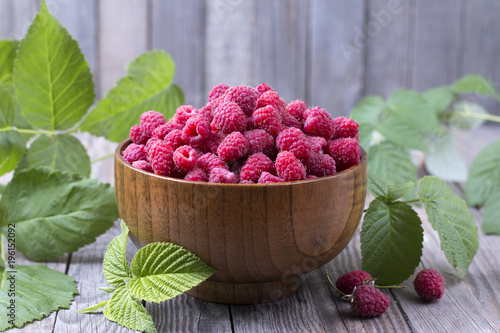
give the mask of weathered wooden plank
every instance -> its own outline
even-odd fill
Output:
[[[396,1],[378,0],[366,2],[368,6],[367,10],[368,14],[367,21],[365,26],[367,31],[365,81],[365,94],[377,94],[386,97],[392,92],[397,89],[410,87],[412,73],[410,69],[412,64],[414,36],[414,23],[412,15],[414,3],[409,0]]]
[[[169,1],[153,0],[152,5],[152,27],[151,35],[153,48],[163,49],[172,56],[176,66],[176,73],[174,78],[174,82],[180,85],[184,91],[187,104],[191,104],[198,108],[203,106],[207,102],[208,96],[208,92],[204,85],[205,83],[205,52],[206,2],[195,0],[179,0]]]
[[[205,77],[206,96],[208,96],[208,90],[214,85],[221,83],[225,83],[231,86],[240,84],[255,85],[251,70],[254,59],[255,31],[254,23],[255,19],[255,2],[251,1],[237,0],[209,0],[207,3],[207,18],[206,39],[205,43],[206,47],[206,79]]]
[[[0,0],[0,39],[13,39],[18,40],[23,38],[36,13],[37,13],[39,7],[36,0],[19,0],[15,1],[7,0]]]
[[[364,55],[366,45],[364,27],[365,1],[359,0],[349,1],[333,0],[318,0],[311,2],[311,9],[308,27],[310,39],[310,48],[307,73],[309,73],[308,81],[307,104],[321,106],[335,116],[347,114],[360,97],[363,91]]]
[[[258,33],[256,40],[255,63],[255,71],[256,85],[265,82],[271,85],[287,102],[297,99],[306,100],[306,83],[307,24],[310,2],[302,0],[287,1],[283,0],[259,0],[257,7],[256,26]]]

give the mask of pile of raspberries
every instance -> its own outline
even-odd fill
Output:
[[[161,175],[193,181],[220,183],[274,183],[307,179],[332,175],[358,164],[360,160],[360,150],[358,142],[358,124],[353,120],[343,117],[332,118],[327,111],[319,107],[308,108],[302,100],[295,100],[287,104],[268,84],[264,83],[255,88],[243,85],[230,87],[225,84],[218,84],[211,89],[207,104],[198,110],[190,105],[181,105],[168,123],[160,112],[148,111],[140,115],[140,124],[130,128],[131,143],[122,153],[123,158],[135,168]]]

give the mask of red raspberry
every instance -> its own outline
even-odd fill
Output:
[[[256,88],[259,97],[265,92],[273,89],[266,83],[263,83],[259,85]]]
[[[212,113],[215,108],[214,105],[216,103],[208,102],[207,104],[200,109],[196,110],[195,113],[198,114],[202,115],[210,122],[212,121],[213,117]]]
[[[353,270],[338,277],[336,281],[336,288],[345,295],[352,294],[355,287],[357,287],[363,284],[367,284],[372,278],[368,272],[361,270]]]
[[[287,151],[283,151],[278,153],[275,164],[278,176],[285,181],[292,181],[301,180],[306,178],[306,171],[304,166],[291,152]]]
[[[283,109],[280,111],[280,115],[282,122],[284,126],[289,127],[301,128],[301,123],[294,117]]]
[[[217,153],[221,160],[227,163],[228,162],[236,161],[238,159],[245,156],[248,150],[249,144],[248,140],[239,132],[234,132],[225,137],[217,149]]]
[[[264,172],[268,172],[272,174],[275,173],[275,168],[274,164],[271,159],[262,153],[255,153],[249,157],[241,169],[240,176],[240,180],[247,180],[256,183],[259,179],[263,171]]]
[[[221,83],[212,87],[212,88],[209,93],[208,98],[208,100],[209,102],[223,96],[230,87],[226,84]]]
[[[309,175],[306,176],[306,179],[314,179],[319,178],[317,176],[309,174]]]
[[[253,117],[249,116],[251,117],[246,117],[246,131],[250,131],[250,130],[254,129],[253,118]]]
[[[187,121],[192,115],[196,114],[197,110],[191,105],[182,105],[176,109],[176,113],[175,116],[178,121],[178,122],[184,126]]]
[[[425,300],[429,302],[440,298],[444,295],[445,289],[445,281],[442,275],[438,271],[431,269],[424,269],[418,273],[414,281],[414,286],[415,290],[420,297]]]
[[[182,138],[185,142],[193,147],[197,148],[202,146],[205,139],[210,136],[211,131],[210,128],[210,124],[204,116],[199,114],[195,114],[188,119],[182,131]]]
[[[186,180],[193,181],[208,182],[208,178],[206,174],[202,169],[198,168],[194,168],[188,172],[185,176],[184,179]]]
[[[247,86],[235,86],[228,89],[224,97],[224,102],[234,102],[239,105],[241,109],[245,114],[247,116],[251,116],[255,109],[258,96],[258,92],[254,88]]]
[[[197,167],[198,167],[204,171],[207,175],[216,167],[222,167],[228,169],[227,165],[217,156],[211,153],[207,153],[200,156],[199,157],[197,163]]]
[[[145,146],[143,145],[139,145],[134,143],[130,143],[122,153],[122,155],[123,159],[130,163],[133,163],[134,161],[143,160],[147,160],[147,151]]]
[[[165,137],[171,130],[170,126],[166,124],[165,124],[158,126],[152,133],[152,138],[156,138],[162,140],[164,140]]]
[[[298,120],[301,120],[304,112],[307,108],[306,103],[300,100],[294,100],[288,104],[286,108],[286,112],[290,114]]]
[[[160,142],[164,142],[162,140],[155,138],[150,138],[146,144],[146,151],[148,152],[148,156],[149,156],[149,152],[153,146]],[[149,158],[148,159],[149,161]]]
[[[268,156],[272,158],[272,157],[276,155],[275,141],[272,135],[262,129],[256,129],[244,132],[243,135],[248,139],[249,143],[249,148],[247,153],[250,155],[261,152]]]
[[[167,133],[169,133],[173,130],[175,129],[182,130],[185,124],[185,122],[180,121],[178,117],[174,115],[166,124],[167,128]]]
[[[255,184],[254,182],[247,180],[243,180],[241,178],[239,183],[242,184]]]
[[[137,160],[139,161],[134,161],[132,164],[133,167],[147,172],[153,172],[153,170],[149,162],[142,160]]]
[[[315,136],[319,136],[323,137],[327,140],[329,140],[334,136],[335,132],[335,128],[333,120],[326,110],[318,107],[314,107],[316,108],[306,110],[304,113],[305,118],[304,125],[304,132],[310,135]]]
[[[149,152],[150,160],[151,165],[155,174],[166,176],[175,176],[175,164],[173,158],[173,154],[174,152],[171,146],[164,142],[159,142],[151,147]]]
[[[216,132],[212,132],[212,133],[204,142],[203,147],[203,151],[206,152],[210,152],[215,154],[217,153],[217,149],[220,144],[224,139],[226,135],[223,133],[218,131]]]
[[[310,145],[311,145],[312,153],[323,153],[323,148],[326,146],[327,142],[325,138],[316,136],[306,136],[309,141]]]
[[[241,132],[245,130],[246,126],[246,117],[244,113],[241,109],[236,103],[232,102],[223,102],[217,107],[213,113],[213,119],[211,125],[213,131],[221,131],[227,134],[237,131]]]
[[[368,318],[377,316],[384,313],[388,308],[390,304],[390,298],[382,292],[374,287],[370,285],[360,285],[355,288],[353,292],[353,302],[354,306],[353,310],[354,314],[360,317]]]
[[[228,170],[224,168],[220,167],[215,167],[211,172],[209,178],[209,182],[216,183],[237,183],[238,179],[236,175]]]
[[[357,122],[349,118],[343,117],[338,117],[333,119],[334,123],[335,131],[334,139],[341,138],[348,138],[346,137],[355,138],[358,134],[358,130],[359,126]]]
[[[144,129],[145,132],[148,137],[151,137],[152,133],[153,132],[155,128],[166,123],[164,116],[160,113],[156,111],[150,110],[152,111],[147,111],[140,115],[140,124]]]
[[[332,156],[335,161],[337,173],[358,164],[360,161],[360,150],[358,142],[352,138],[342,138],[330,141],[327,145],[327,150],[331,157]]]
[[[263,172],[259,178],[258,181],[258,183],[262,184],[271,183],[277,183],[284,182],[284,180],[268,172]]]
[[[332,175],[336,173],[336,168],[334,159],[330,155],[319,153],[314,154],[309,157],[305,163],[306,168],[308,172],[308,174],[320,177]]]
[[[197,155],[196,151],[192,146],[185,145],[178,148],[174,151],[173,158],[176,167],[178,171],[182,174],[186,174],[195,167],[197,160]]]
[[[175,150],[179,147],[187,144],[182,138],[182,131],[177,129],[175,129],[168,133],[163,140]]]
[[[149,137],[143,127],[139,125],[135,125],[131,127],[130,132],[130,138],[134,144],[140,144],[144,145],[149,139]]]
[[[258,97],[256,109],[261,108],[267,106],[273,106],[276,110],[280,110],[282,107],[281,103],[280,98],[277,92],[271,90],[264,92],[259,98]]]
[[[257,109],[252,115],[253,119],[254,127],[266,130],[270,134],[275,137],[280,133],[283,127],[280,116],[276,108],[272,106],[266,106]]]
[[[292,127],[284,130],[277,136],[276,141],[276,145],[279,151],[289,151],[295,155],[299,160],[304,160],[308,159],[311,153],[311,146],[308,140],[305,135],[301,130],[297,128]]]

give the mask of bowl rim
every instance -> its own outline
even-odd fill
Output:
[[[193,181],[160,175],[135,168],[128,162],[123,159],[121,152],[132,142],[130,138],[119,143],[115,150],[115,159],[133,171],[164,180],[168,180],[180,183],[191,184],[203,186],[246,187],[279,186],[288,186],[294,184],[307,184],[337,178],[347,174],[352,173],[362,165],[366,163],[367,155],[366,151],[360,146],[359,147],[361,152],[360,161],[358,164],[333,175],[320,177],[309,179],[275,183],[255,183],[251,184],[233,183],[216,183]]]

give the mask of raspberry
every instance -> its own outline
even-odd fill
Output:
[[[307,107],[305,102],[304,102],[300,100],[294,100],[288,104],[285,110],[286,112],[290,114],[298,120],[301,120],[303,114]]]
[[[207,175],[211,173],[212,170],[216,167],[222,167],[228,169],[227,165],[217,156],[211,153],[207,153],[200,156],[199,157],[197,163],[197,167],[198,167],[204,171]]]
[[[270,90],[269,90],[265,92],[257,99],[257,104],[256,109],[261,108],[267,106],[273,106],[276,110],[280,110],[282,108],[280,98],[277,92]]]
[[[368,318],[377,316],[384,313],[388,308],[390,304],[390,298],[382,292],[374,287],[370,285],[362,285],[355,287],[353,293],[353,302],[354,306],[353,310],[354,314],[360,317]]]
[[[175,129],[182,130],[185,124],[185,122],[180,121],[179,118],[174,115],[166,124],[167,128],[167,132],[169,133],[173,130]]]
[[[240,158],[245,156],[248,150],[249,144],[248,140],[239,132],[234,132],[225,137],[217,149],[217,153],[221,160],[225,162],[230,162],[235,161]]]
[[[159,142],[151,147],[149,153],[151,166],[155,174],[166,176],[175,176],[175,164],[173,158],[173,154],[174,152],[171,146],[164,142]]]
[[[276,155],[275,141],[272,135],[262,129],[256,129],[244,132],[243,135],[248,139],[249,143],[248,154],[250,155],[261,152],[270,157],[272,157]]]
[[[186,180],[193,181],[208,182],[208,178],[206,174],[202,169],[198,168],[194,168],[188,172],[185,176],[184,179]]]
[[[204,116],[199,114],[195,114],[188,119],[182,131],[182,138],[185,142],[193,147],[201,147],[205,139],[209,136],[211,132],[210,128],[210,124]]]
[[[239,105],[241,109],[245,114],[247,116],[251,116],[255,109],[258,96],[258,92],[254,88],[247,86],[235,86],[228,89],[224,97],[224,102],[234,102]]]
[[[176,109],[176,113],[175,116],[178,121],[178,122],[184,126],[187,121],[192,115],[196,114],[197,110],[191,105],[182,105]]]
[[[156,138],[162,140],[164,140],[165,136],[171,131],[170,126],[166,124],[165,124],[158,126],[152,133],[152,138]]]
[[[278,176],[285,181],[292,181],[301,180],[306,178],[306,171],[304,166],[291,152],[287,151],[283,151],[278,153],[275,164]]]
[[[221,83],[214,86],[212,88],[209,93],[208,98],[208,100],[209,102],[223,96],[230,87],[226,84]]]
[[[314,179],[319,178],[317,176],[309,174],[309,175],[306,176],[306,179]]]
[[[266,83],[263,83],[259,85],[256,88],[259,97],[265,92],[273,89]]]
[[[148,137],[151,137],[152,133],[153,132],[155,128],[166,123],[164,116],[160,113],[156,111],[150,110],[152,111],[147,111],[140,115],[140,124],[144,129],[145,132]]]
[[[147,151],[145,146],[143,145],[139,145],[134,143],[130,143],[122,153],[122,157],[128,162],[131,163],[135,161],[142,160],[147,160]]]
[[[254,129],[253,119],[250,115],[250,117],[246,117],[246,131],[250,131],[250,130]]]
[[[160,142],[164,142],[161,140],[156,138],[152,138],[148,140],[146,144],[146,151],[148,152],[148,156],[149,156],[149,152],[153,146]]]
[[[215,167],[211,172],[209,178],[209,182],[218,183],[237,183],[238,179],[236,175],[228,170],[224,168],[220,167]]]
[[[144,145],[149,140],[149,136],[147,135],[145,130],[142,126],[138,125],[135,125],[131,127],[130,132],[130,138],[134,144],[140,144]]]
[[[258,109],[252,115],[253,119],[254,127],[262,129],[266,131],[274,137],[276,137],[281,131],[283,127],[279,114],[276,108],[272,106],[266,106]]]
[[[335,134],[333,138],[335,139],[340,138],[348,138],[346,137],[355,138],[358,134],[358,130],[359,126],[357,122],[349,118],[343,117],[338,117],[333,119],[335,130]]]
[[[237,131],[241,132],[245,130],[246,126],[246,117],[244,113],[241,109],[236,103],[232,102],[223,102],[214,110],[211,125],[213,131],[217,131],[219,130],[227,134]]]
[[[309,141],[304,134],[300,129],[291,127],[284,130],[277,136],[276,141],[276,145],[279,151],[290,151],[294,155],[300,160],[304,160],[308,159],[311,153],[311,147]]]
[[[240,180],[247,180],[256,183],[260,177],[263,172],[268,172],[272,174],[275,173],[275,168],[274,164],[270,158],[262,153],[255,153],[249,157],[241,169],[240,176]]]
[[[137,160],[139,161],[135,161],[132,163],[132,167],[145,171],[149,172],[153,172],[153,170],[151,166],[147,161],[143,160]]]
[[[414,286],[415,290],[420,297],[425,300],[429,302],[440,298],[444,295],[445,289],[445,281],[442,275],[438,271],[431,269],[424,269],[418,273],[414,281]]]
[[[301,128],[301,124],[300,124],[299,120],[298,120],[290,114],[288,113],[283,109],[278,113],[280,113],[280,117],[284,126],[289,127]]]
[[[213,117],[212,113],[215,108],[214,105],[216,103],[208,102],[207,104],[200,109],[196,110],[194,114],[198,114],[202,115],[210,122],[212,121]]]
[[[268,172],[262,172],[258,180],[258,183],[262,184],[271,183],[277,183],[284,182],[284,180]]]
[[[327,140],[329,140],[334,136],[335,132],[335,126],[333,120],[326,110],[318,107],[314,107],[316,108],[306,110],[304,113],[305,118],[304,125],[304,132],[310,135],[315,136],[319,136],[323,137]]]
[[[325,138],[316,136],[306,136],[311,146],[312,153],[323,153],[323,148],[326,146],[327,142]]]
[[[223,133],[218,131],[216,132],[212,132],[212,133],[204,142],[203,147],[203,151],[206,152],[210,152],[215,154],[217,153],[217,149],[220,144],[224,139],[226,135]]]
[[[361,270],[353,270],[338,277],[336,281],[336,286],[338,290],[344,294],[348,295],[353,293],[354,288],[367,283],[372,279],[369,273],[365,271]]]
[[[336,173],[336,168],[334,159],[330,155],[319,153],[311,155],[311,156],[305,163],[306,168],[308,172],[308,174],[320,177],[332,175]]]
[[[185,145],[178,148],[174,151],[173,158],[176,167],[178,171],[182,174],[186,174],[195,167],[197,159],[197,153],[193,147]]]
[[[343,138],[330,141],[327,146],[327,150],[330,155],[335,161],[337,172],[344,170],[356,165],[360,162],[360,150],[358,142],[353,138]]]
[[[174,129],[165,136],[164,141],[166,143],[171,146],[174,150],[181,146],[186,145],[186,143],[182,138],[182,131],[177,129]]]

